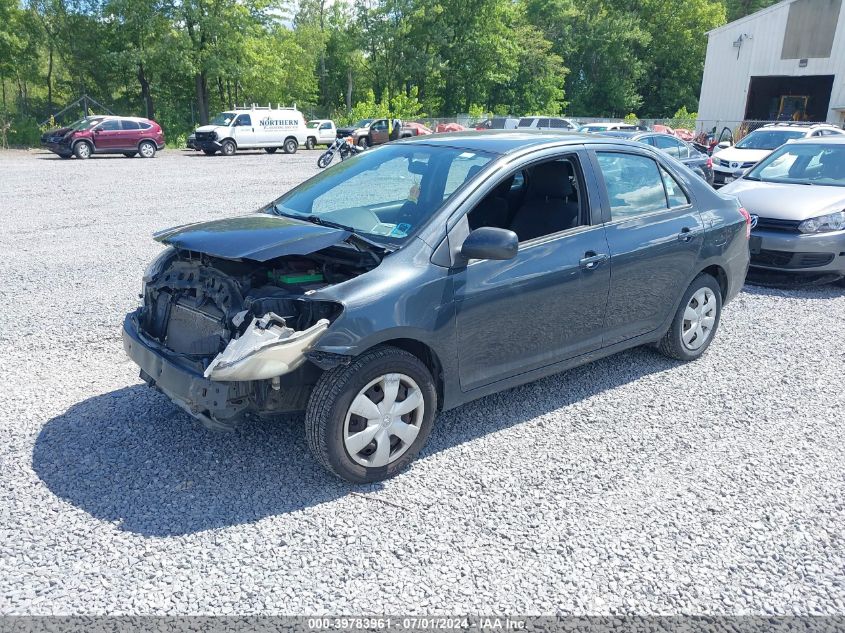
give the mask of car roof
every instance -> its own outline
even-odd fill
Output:
[[[822,136],[812,137],[807,137],[793,140],[788,142],[788,144],[830,144],[841,145],[845,144],[845,134],[841,134],[839,135]]]
[[[526,130],[522,131],[518,130],[466,131],[446,133],[422,137],[413,137],[397,141],[401,143],[448,147],[498,154],[505,154],[526,148],[559,145],[579,145],[585,143],[600,143],[615,144],[629,142],[624,140],[592,135],[586,135],[562,130],[556,131],[546,131]],[[643,148],[642,144],[630,142],[634,145]]]

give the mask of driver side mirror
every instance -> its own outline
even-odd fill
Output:
[[[495,227],[481,227],[472,231],[467,237],[461,247],[461,254],[468,259],[507,260],[513,259],[518,254],[518,237],[513,231]]]

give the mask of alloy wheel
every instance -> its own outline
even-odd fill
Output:
[[[425,411],[423,394],[417,383],[407,375],[398,373],[384,374],[368,383],[353,399],[346,416],[343,429],[343,438],[346,451],[353,461],[366,467],[384,467],[400,458],[411,446],[419,434]]]
[[[714,292],[709,287],[703,287],[692,295],[684,312],[682,327],[682,339],[684,346],[693,351],[702,347],[708,340],[712,334],[716,319],[718,306]]]
[[[147,142],[146,143],[142,143],[139,149],[141,155],[145,158],[151,158],[155,153],[155,147],[151,143]]]

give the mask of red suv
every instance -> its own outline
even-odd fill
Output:
[[[42,135],[41,142],[43,146],[63,158],[74,156],[85,160],[95,153],[119,153],[131,158],[140,154],[144,158],[153,158],[157,151],[164,148],[165,142],[161,127],[153,121],[147,119],[132,117],[100,116],[88,116],[69,126],[49,131]]]

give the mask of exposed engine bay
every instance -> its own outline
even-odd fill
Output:
[[[137,314],[140,332],[185,366],[213,381],[266,381],[258,390],[279,390],[282,377],[300,368],[306,361],[305,355],[342,310],[341,304],[310,296],[320,289],[346,281],[375,268],[381,260],[372,253],[344,246],[333,246],[305,256],[285,256],[262,262],[229,260],[198,253],[169,248],[152,264],[144,278],[143,305]],[[294,402],[268,408],[295,409]],[[286,397],[296,399],[289,392]]]

